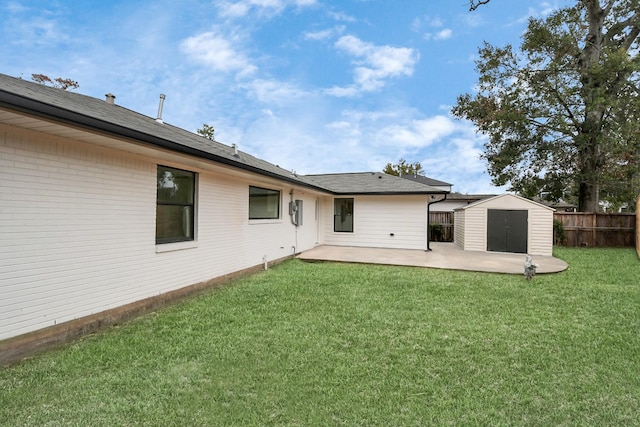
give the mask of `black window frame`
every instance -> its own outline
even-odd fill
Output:
[[[186,170],[164,165],[157,165],[157,177],[156,208],[156,245],[162,244],[195,241],[196,226],[195,221],[196,217],[197,173],[192,171]],[[174,171],[179,176],[191,178],[188,181],[188,194],[185,200],[169,200],[165,197],[161,197],[161,180],[160,176],[161,173]],[[180,219],[183,223],[181,232],[168,233],[162,232],[160,222],[162,217],[171,217],[171,212],[163,214],[160,212],[169,208],[181,208],[184,213],[185,209],[188,213]],[[188,226],[184,228],[184,221],[188,221]]]
[[[249,220],[277,220],[281,219],[281,207],[282,201],[281,197],[282,193],[280,190],[276,190],[268,188],[250,185],[249,188],[249,197],[248,214]],[[263,215],[253,216],[256,209],[252,209],[252,200],[261,200],[254,197],[267,197],[267,205],[269,202],[268,198],[273,196],[273,195],[277,194],[277,204],[276,209],[275,216],[271,215]],[[264,209],[260,212],[268,212],[268,209]],[[254,190],[258,190],[260,194],[256,194]]]
[[[334,226],[333,228],[334,232],[343,233],[354,233],[354,198],[334,198]],[[346,221],[348,217],[350,217],[350,221]],[[348,206],[342,206],[346,204]]]

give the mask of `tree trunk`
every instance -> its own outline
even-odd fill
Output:
[[[599,212],[599,186],[586,182],[582,182],[579,187],[578,212]]]
[[[584,0],[583,4],[586,8],[589,30],[578,63],[581,80],[581,95],[585,108],[582,126],[580,134],[576,136],[576,143],[578,151],[578,191],[578,210],[582,212],[597,212],[599,205],[599,184],[600,170],[603,164],[599,147],[602,137],[602,130],[605,111],[603,96],[606,90],[606,86],[602,80],[602,76],[598,76],[596,72],[600,63],[604,38],[603,29],[606,12],[600,6],[600,0]]]

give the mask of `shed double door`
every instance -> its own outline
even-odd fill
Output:
[[[528,224],[528,210],[507,210],[489,209],[487,220],[487,250],[490,251],[520,253],[527,253]]]

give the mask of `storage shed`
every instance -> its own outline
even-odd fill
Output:
[[[553,247],[553,215],[554,209],[519,196],[510,194],[504,194],[476,202],[455,210],[454,217],[454,243],[465,250],[522,253],[533,255],[551,256]]]

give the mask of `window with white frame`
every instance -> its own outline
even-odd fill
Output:
[[[280,191],[258,187],[250,186],[249,189],[249,220],[280,219]]]
[[[353,232],[354,219],[353,214],[354,202],[354,198],[336,198],[334,201],[334,232]]]
[[[158,165],[157,170],[157,195],[156,218],[156,244],[190,241],[194,240],[195,232],[195,207],[196,173],[184,170]]]

